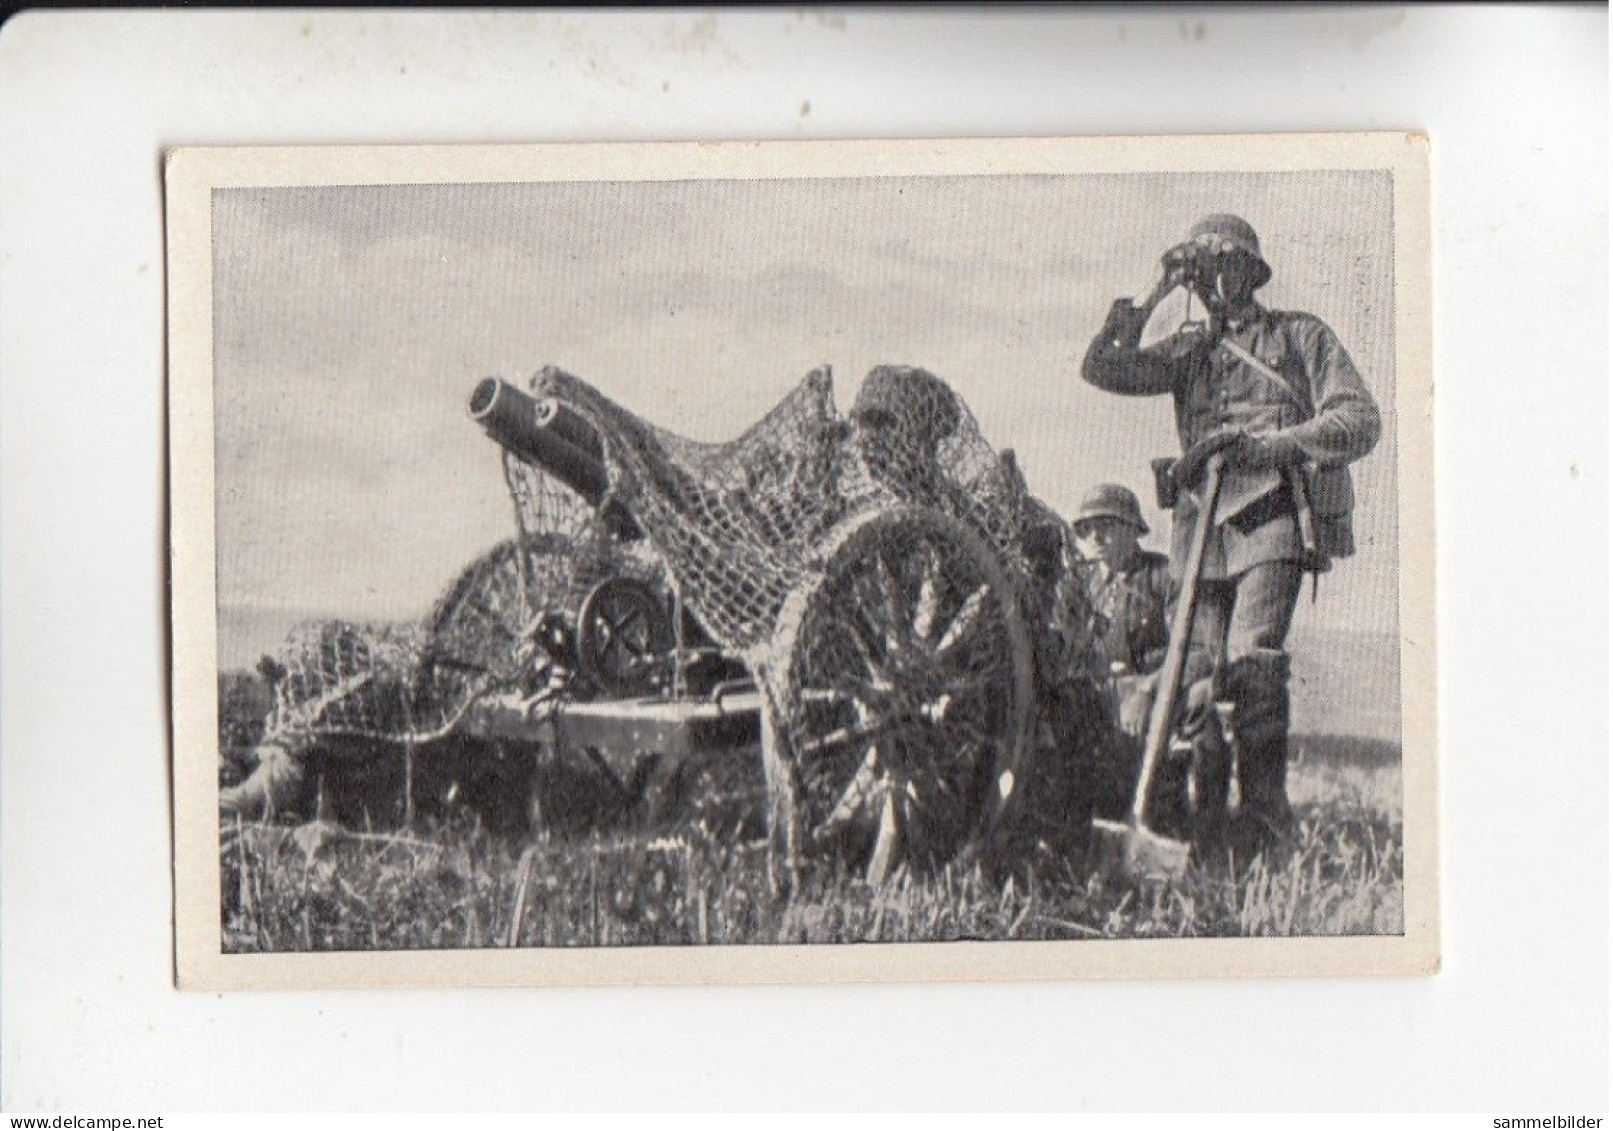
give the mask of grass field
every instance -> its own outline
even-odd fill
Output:
[[[521,836],[492,834],[468,814],[425,820],[403,833],[358,833],[327,826],[249,826],[227,829],[223,854],[224,947],[227,952],[269,951],[892,941],[1390,934],[1402,931],[1402,838],[1399,751],[1389,744],[1356,739],[1300,738],[1289,782],[1301,833],[1293,853],[1256,859],[1239,874],[1195,869],[1176,885],[1122,882],[1091,875],[1053,858],[1029,862],[1003,883],[991,882],[977,867],[953,866],[928,876],[902,873],[878,889],[848,876],[812,876],[786,901],[770,895],[763,844],[734,829],[714,833],[705,822],[670,833],[601,833],[529,843]]]

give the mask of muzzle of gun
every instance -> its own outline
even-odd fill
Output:
[[[469,415],[506,452],[559,480],[597,510],[612,532],[625,540],[636,540],[644,534],[633,516],[615,500],[608,501],[609,477],[598,432],[585,418],[556,400],[539,400],[498,377],[489,377],[475,385],[467,405]]]

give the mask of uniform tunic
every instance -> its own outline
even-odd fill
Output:
[[[1162,663],[1168,640],[1168,613],[1171,588],[1168,559],[1164,555],[1140,549],[1129,563],[1105,576],[1096,564],[1084,564],[1081,570],[1094,621],[1094,637],[1107,669],[1113,674],[1115,665],[1123,665],[1124,674],[1148,674]]]
[[[1351,519],[1353,496],[1346,465],[1371,451],[1381,435],[1380,413],[1348,353],[1325,323],[1306,313],[1269,311],[1255,304],[1247,318],[1229,324],[1223,335],[1287,379],[1293,395],[1223,349],[1203,329],[1188,327],[1144,349],[1139,343],[1150,312],[1123,298],[1113,304],[1105,326],[1091,344],[1083,364],[1083,379],[1102,390],[1129,395],[1173,395],[1178,432],[1184,451],[1216,431],[1233,427],[1256,435],[1278,432],[1293,440],[1308,464],[1308,482],[1322,563],[1354,553]],[[1263,563],[1301,560],[1303,547],[1291,491],[1278,471],[1249,472],[1228,468],[1202,572],[1206,579],[1234,578]],[[1183,490],[1174,513],[1171,566],[1180,577],[1201,504],[1191,491]]]

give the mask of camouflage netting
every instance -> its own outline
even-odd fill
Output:
[[[715,640],[737,654],[769,646],[784,599],[820,564],[825,537],[845,517],[902,503],[935,507],[976,529],[1005,554],[1020,558],[1027,511],[1023,482],[1014,466],[993,452],[967,408],[940,380],[921,370],[884,365],[870,373],[848,422],[836,413],[829,370],[815,370],[767,416],[735,440],[723,443],[694,442],[651,425],[572,375],[549,367],[534,377],[533,392],[571,406],[604,436],[611,497],[635,517],[678,583],[681,598]],[[522,514],[523,529],[542,529],[544,516]]]
[[[772,721],[769,776],[789,821],[782,846],[788,859],[825,851],[867,866],[870,877],[883,876],[897,858],[946,858],[978,830],[1004,769],[1020,768],[1034,737],[1037,672],[1060,662],[1047,647],[1051,577],[1063,537],[1059,518],[1028,495],[1013,457],[993,451],[966,406],[943,381],[923,369],[880,365],[867,376],[847,417],[836,413],[828,370],[815,371],[760,422],[730,443],[697,443],[656,428],[573,376],[549,368],[534,378],[533,392],[571,407],[602,437],[609,491],[600,501],[629,513],[677,582],[681,599],[715,640],[747,663],[760,682]]]
[[[290,745],[322,736],[384,737],[407,734],[416,729],[412,691],[424,642],[424,629],[418,624],[362,624],[336,620],[304,623],[292,631],[273,663],[259,665],[272,680],[273,704],[264,728],[264,740]]]
[[[558,656],[548,625],[572,623],[585,596],[606,577],[656,578],[661,570],[642,545],[623,544],[575,494],[512,457],[505,456],[507,480],[521,520],[521,537],[498,545],[466,567],[419,623],[309,622],[293,631],[270,667],[274,690],[273,705],[264,728],[264,740],[294,746],[336,737],[422,743],[448,735],[478,699],[493,691],[539,691]]]
[[[575,698],[701,694],[748,670],[762,693],[769,831],[788,862],[820,853],[865,866],[876,881],[899,860],[947,859],[998,816],[1012,791],[1066,798],[1034,751],[1069,748],[1078,705],[1048,714],[1070,696],[1058,690],[1080,663],[1079,610],[1064,609],[1066,526],[1028,493],[1012,455],[993,451],[969,410],[943,381],[923,369],[881,365],[868,374],[848,414],[837,413],[829,370],[815,370],[758,423],[729,443],[698,443],[655,427],[569,373],[546,367],[532,378],[531,396],[491,378],[472,395],[471,415],[500,444],[518,535],[470,564],[419,624],[324,622],[303,627],[265,667],[275,690],[264,742],[306,750],[341,738],[418,744],[446,736],[490,693],[537,704]],[[611,672],[652,673],[641,685],[604,678]]]
[[[870,373],[847,419],[836,413],[829,371],[816,370],[759,422],[730,443],[697,443],[652,426],[572,374],[545,367],[530,382],[534,397],[559,401],[598,434],[589,454],[603,464],[608,490],[593,506],[553,475],[506,451],[503,465],[517,520],[518,537],[472,562],[419,624],[317,623],[294,632],[277,660],[274,706],[264,731],[267,740],[307,742],[331,735],[422,742],[451,731],[478,698],[494,690],[538,690],[551,658],[543,646],[550,617],[571,625],[586,594],[605,577],[633,576],[677,597],[717,644],[730,654],[760,661],[774,642],[778,619],[787,597],[820,569],[830,532],[850,518],[907,503],[948,515],[980,535],[1010,573],[1024,568],[1026,526],[1055,520],[1027,496],[1016,466],[992,450],[966,406],[938,379],[924,371],[884,365]],[[621,522],[606,521],[613,510],[644,536],[624,538]]]

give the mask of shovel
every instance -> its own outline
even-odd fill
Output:
[[[1225,461],[1224,455],[1218,450],[1208,458],[1199,515],[1184,572],[1183,586],[1175,609],[1160,682],[1151,709],[1142,763],[1129,818],[1125,823],[1098,819],[1093,822],[1096,856],[1109,870],[1140,879],[1169,880],[1182,876],[1187,866],[1192,846],[1149,830],[1144,820],[1154,778],[1166,750],[1180,693],[1197,601],[1200,573],[1219,498]]]

